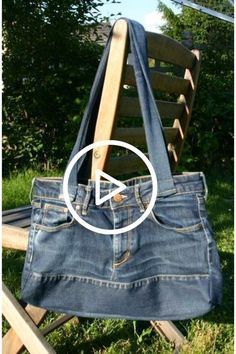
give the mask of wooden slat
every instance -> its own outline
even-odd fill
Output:
[[[12,249],[21,250],[25,251],[27,249],[28,239],[28,231],[20,228],[18,227],[7,225],[3,225],[2,228],[2,245],[3,247]]]
[[[48,325],[42,330],[42,334],[45,335],[50,333],[59,327],[73,318],[75,317],[72,315],[63,315]]]
[[[110,48],[106,69],[102,93],[99,108],[94,137],[94,142],[105,140],[110,140],[112,135],[118,113],[118,107],[125,64],[127,56],[128,34],[128,28],[127,23],[124,19],[120,19],[116,23],[113,29],[113,33]],[[91,179],[95,179],[97,169],[104,170],[108,156],[109,146],[107,145],[93,150],[92,160]]]
[[[141,145],[146,144],[146,140],[144,128],[142,127],[135,127],[133,128],[116,128],[115,132],[114,133],[114,139],[125,141],[131,144],[136,145]],[[169,127],[165,127],[164,130],[165,136],[167,143],[173,143],[175,140],[177,136],[178,132],[178,128]]]
[[[186,68],[191,69],[195,62],[195,55],[190,50],[185,47],[180,43],[169,37],[162,34],[153,33],[151,32],[147,32],[147,36],[148,56],[153,58]]]
[[[17,213],[23,211],[30,210],[31,212],[32,206],[30,205],[26,205],[28,206],[24,206],[17,208],[7,210],[3,211],[2,212],[2,216],[6,216],[8,215]]]
[[[156,100],[156,104],[159,112],[162,119],[169,118],[174,119],[181,116],[183,113],[184,108],[184,104],[182,103],[168,102],[166,101]],[[142,116],[141,111],[139,100],[137,97],[134,97],[122,96],[119,110],[119,114],[120,116],[129,117],[140,117]]]
[[[10,223],[9,224],[13,226],[16,226],[22,228],[27,228],[29,227],[31,222],[31,218],[27,218],[25,219],[14,221],[13,221]]]
[[[2,343],[3,353],[10,354],[16,354],[20,353],[24,346],[23,342],[20,339],[17,335],[13,328],[10,328],[7,333],[3,336]],[[33,305],[28,304],[25,308],[25,310],[36,325],[40,325],[40,324],[43,320],[47,312],[47,310],[33,306]]]
[[[115,157],[110,159],[106,171],[110,174],[114,176],[117,176],[134,172],[147,170],[147,168],[143,161],[136,155],[126,155],[128,156]]]
[[[2,222],[5,223],[10,223],[15,221],[24,219],[29,218],[30,218],[31,214],[31,208],[27,208],[17,212],[9,214],[10,215],[4,215],[2,218]]]
[[[53,349],[49,344],[26,312],[21,306],[6,286],[2,283],[2,289],[3,293],[2,300],[2,304],[3,314],[20,339],[31,354],[41,354],[56,353]],[[3,354],[8,354],[7,352]]]
[[[151,70],[150,73],[150,78],[151,84],[153,89],[170,93],[181,94],[186,94],[188,90],[190,83],[189,79],[169,75],[161,73],[155,70]],[[126,72],[125,77],[124,84],[131,86],[136,86],[136,83],[134,75],[133,67],[127,64],[126,68]]]

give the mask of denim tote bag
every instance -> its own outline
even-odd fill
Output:
[[[126,19],[128,24],[130,45],[136,82],[143,119],[150,161],[155,171],[158,185],[158,191],[153,209],[142,223],[130,231],[119,234],[101,234],[89,230],[76,221],[68,209],[63,196],[63,178],[35,178],[32,185],[32,213],[28,244],[21,284],[22,298],[27,303],[50,310],[87,317],[135,319],[140,320],[179,320],[202,316],[221,302],[222,282],[219,258],[213,232],[205,206],[207,190],[204,174],[200,172],[184,173],[172,175],[159,114],[156,107],[149,79],[145,31],[139,23]],[[143,214],[150,202],[152,191],[152,181],[150,176],[135,177],[123,182],[126,186],[121,199],[111,198],[98,205],[95,201],[95,182],[89,179],[89,160],[85,155],[76,162],[69,179],[69,193],[73,207],[81,218],[88,223],[99,228],[113,230],[129,225],[138,219]],[[82,149],[92,142],[101,92],[111,39],[110,35],[98,69],[76,142],[69,161]],[[110,181],[100,181],[100,194],[105,195],[116,187]]]

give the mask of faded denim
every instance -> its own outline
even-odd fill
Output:
[[[155,105],[148,78],[145,33],[141,25],[127,19],[136,79],[144,122],[150,160],[155,170],[158,183],[158,194],[152,211],[143,223],[129,232],[116,235],[104,235],[92,232],[86,229],[73,219],[65,204],[62,193],[63,178],[36,178],[33,182],[32,197],[32,217],[27,251],[22,278],[22,298],[27,302],[46,309],[88,317],[137,319],[144,320],[178,320],[196,317],[204,314],[221,302],[222,282],[219,258],[212,228],[209,221],[205,205],[207,190],[204,173],[200,172],[176,174],[171,174],[160,117]],[[122,182],[128,187],[121,194],[125,197],[118,203],[112,198],[97,207],[95,203],[95,183],[86,177],[88,161],[81,159],[73,169],[69,185],[72,204],[79,215],[87,222],[99,228],[112,229],[122,228],[136,221],[146,209],[151,198],[152,184],[150,176],[134,178]],[[97,105],[99,100],[110,41],[109,39],[101,61],[77,140],[70,159],[80,150],[92,141],[96,118]],[[101,197],[117,187],[107,181],[101,181]]]

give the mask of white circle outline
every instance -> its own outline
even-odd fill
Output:
[[[77,153],[72,159],[66,169],[63,180],[63,194],[65,202],[70,212],[75,219],[83,226],[93,232],[108,235],[112,234],[114,235],[124,233],[129,231],[133,229],[142,223],[147,217],[150,213],[155,203],[157,195],[158,187],[156,175],[155,171],[151,163],[148,159],[140,150],[128,143],[122,141],[116,140],[105,140],[103,141],[99,141],[88,145]],[[127,226],[117,229],[106,229],[98,228],[90,224],[85,221],[77,214],[72,205],[70,200],[68,186],[70,173],[75,164],[79,159],[82,155],[95,148],[101,147],[105,145],[111,145],[120,146],[126,148],[130,150],[139,156],[149,169],[152,181],[152,194],[149,205],[141,217],[131,224]]]

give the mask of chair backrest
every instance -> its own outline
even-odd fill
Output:
[[[176,41],[161,34],[147,32],[147,38],[151,83],[159,112],[163,123],[167,146],[169,153],[172,171],[174,171],[178,165],[189,125],[198,79],[200,67],[200,53],[197,49],[191,51]],[[95,132],[94,141],[115,139],[125,141],[134,145],[144,152],[146,151],[146,142],[138,97],[135,87],[135,80],[132,65],[129,65],[129,48],[127,22],[122,19],[117,21],[114,28],[108,60]],[[114,176],[135,173],[146,169],[140,158],[133,154],[128,154],[113,157],[110,148],[103,147],[93,151],[91,179],[95,179],[95,172],[97,168],[106,171]]]

